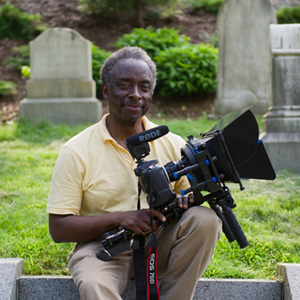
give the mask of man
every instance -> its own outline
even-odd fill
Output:
[[[127,251],[115,256],[108,263],[97,259],[96,254],[102,249],[101,238],[103,232],[113,230],[121,226],[138,234],[147,233],[150,229],[150,215],[145,193],[141,195],[141,210],[137,210],[138,182],[134,172],[136,165],[126,147],[126,139],[130,136],[156,126],[144,116],[150,108],[156,80],[156,67],[145,51],[137,47],[126,47],[110,55],[101,70],[102,90],[104,98],[109,101],[109,113],[98,123],[88,128],[67,142],[61,150],[54,170],[47,210],[49,214],[49,229],[54,242],[73,242],[77,243],[69,258],[69,269],[80,292],[81,299],[96,300],[107,300],[122,299],[120,295],[124,290],[132,273],[132,251]],[[158,243],[158,275],[161,279],[160,290],[162,300],[185,299],[192,299],[196,283],[205,270],[211,258],[217,241],[221,234],[221,222],[212,209],[197,206],[187,210],[178,222],[174,220],[157,233]],[[157,158],[161,165],[180,159],[180,149],[185,143],[179,136],[170,133],[150,143],[151,151],[147,159]],[[171,183],[171,187],[178,195],[180,190],[188,188],[189,184],[185,177]],[[178,205],[183,208],[188,208],[188,201],[193,201],[192,197],[178,197]],[[166,221],[163,213],[153,210],[152,214],[162,222]],[[158,225],[154,223],[154,230],[158,230]]]

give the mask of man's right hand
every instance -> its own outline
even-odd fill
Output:
[[[142,210],[123,212],[119,212],[121,220],[119,221],[121,226],[134,232],[138,235],[142,234],[143,233],[148,232],[151,230],[150,225],[150,210],[148,209],[142,209]],[[152,215],[154,216],[162,222],[165,222],[166,220],[165,216],[161,213],[155,210],[152,210]],[[155,231],[157,230],[159,226],[155,220],[153,220],[153,230]]]

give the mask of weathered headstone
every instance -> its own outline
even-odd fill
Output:
[[[96,91],[95,83],[92,77],[92,63],[91,42],[85,39],[77,32],[71,29],[65,28],[56,28],[47,30],[30,43],[30,53],[31,77],[27,84],[27,98],[20,102],[20,115],[34,122],[40,119],[45,119],[57,124],[59,123],[72,124],[96,123],[101,118],[102,112],[102,103],[95,97]]]
[[[264,114],[268,109],[270,102],[270,78],[271,74],[270,65],[270,40],[269,25],[277,22],[274,9],[269,0],[225,0],[219,12],[217,23],[219,38],[218,84],[217,97],[215,101],[215,115],[223,115],[235,110],[238,110],[246,107],[253,106],[252,111],[257,114]]]
[[[284,25],[270,25],[272,49],[272,99],[269,111],[264,115],[263,124],[263,129],[264,133],[261,136],[275,170],[286,169],[290,169],[296,173],[300,173],[300,24],[288,24]]]

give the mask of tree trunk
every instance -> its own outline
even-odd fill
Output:
[[[143,11],[143,7],[142,2],[141,0],[136,0],[136,4],[137,18],[138,26],[142,28],[144,27]]]

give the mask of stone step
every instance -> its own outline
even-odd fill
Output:
[[[282,300],[281,293],[282,293],[281,282],[268,280],[250,280],[206,279],[201,279],[197,285],[194,300],[219,300],[217,299],[244,300]],[[81,300],[78,291],[71,277],[65,276],[21,276],[18,281],[19,300],[75,300]],[[122,296],[124,300],[135,300],[135,284],[134,280],[131,280]]]
[[[202,279],[198,282],[193,300],[217,300],[221,299],[236,300],[300,300],[300,264],[277,264],[277,274],[278,280],[257,280],[227,279]],[[26,276],[22,275],[23,265],[23,260],[18,258],[9,258],[5,259],[0,259],[0,300],[7,300],[79,300],[80,298],[78,290],[73,281],[72,276]],[[122,296],[124,300],[135,300],[135,282],[131,280]]]

